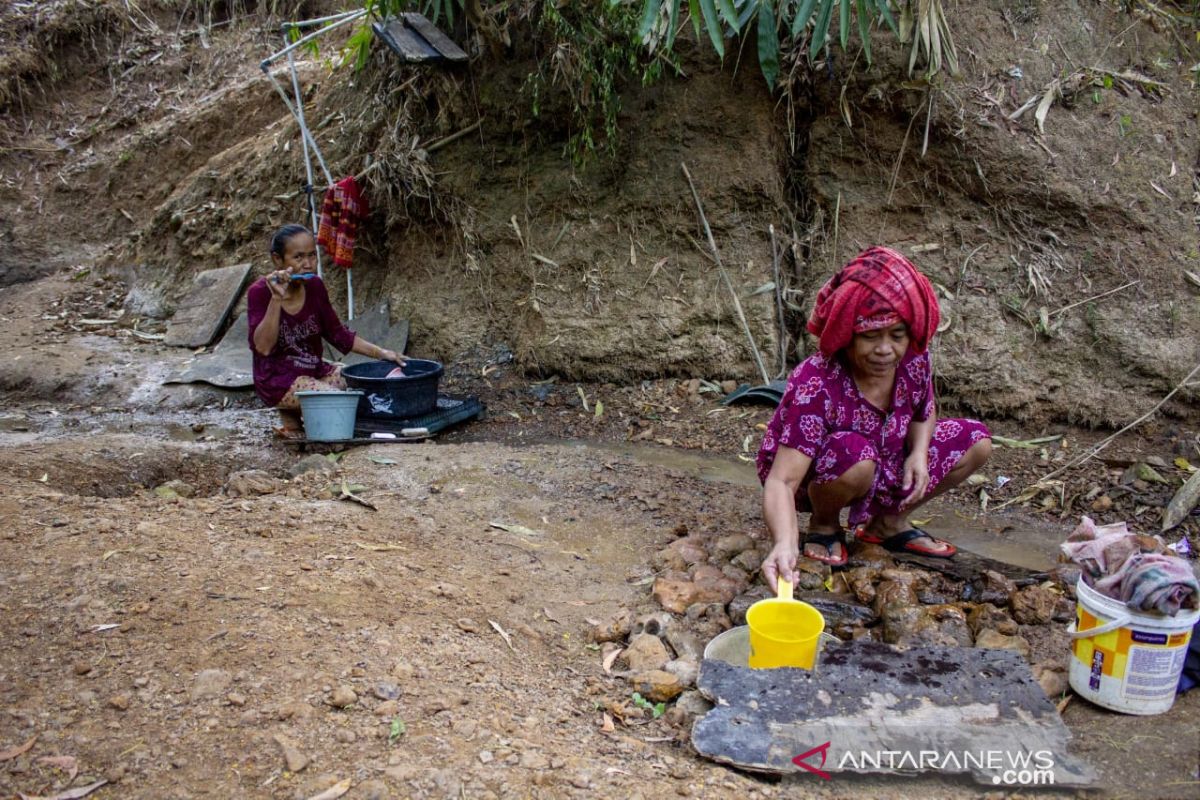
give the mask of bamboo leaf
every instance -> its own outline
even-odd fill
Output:
[[[956,50],[948,23],[945,18],[944,10],[939,4],[938,9],[938,23],[940,27],[946,61],[947,61],[951,75],[956,76],[959,74],[959,64]]]
[[[818,14],[809,50],[810,59],[815,59],[820,51],[824,46],[833,10],[834,0],[822,0],[822,5]]]
[[[701,13],[699,5],[699,0],[689,0],[689,13],[697,40],[698,42],[701,37]]]
[[[638,34],[639,39],[645,41],[652,29],[661,9],[661,0],[647,0],[644,7],[642,19],[639,27]]]
[[[889,6],[889,0],[875,0],[875,4],[880,16],[891,30],[898,36],[900,36],[900,30],[893,15]]]
[[[799,38],[802,30],[807,24],[812,16],[816,4],[816,0],[801,0],[796,16],[793,20],[791,30],[793,38]]]
[[[742,30],[746,25],[751,16],[754,14],[758,6],[753,0],[748,0],[742,7],[741,11],[738,18],[738,30]]]
[[[1049,110],[1057,96],[1058,92],[1058,81],[1056,80],[1051,82],[1035,111],[1035,118],[1039,132],[1044,133],[1044,124]]]
[[[901,43],[909,43],[912,39],[914,32],[915,23],[910,2],[906,2],[901,9],[901,14],[898,33]],[[912,69],[910,65],[910,73]]]
[[[709,36],[715,50],[722,60],[725,54],[724,45],[724,37],[714,0],[699,0],[701,9]]]
[[[850,0],[838,0],[840,16],[839,19],[839,27],[840,45],[844,52],[847,49],[849,41],[850,23]]]
[[[867,6],[867,0],[857,0],[857,18],[859,31],[864,53],[869,66],[872,62],[872,56],[869,25],[870,23],[869,14]]]
[[[761,0],[758,13],[758,53],[760,67],[770,89],[774,90],[779,70],[779,46],[776,15],[771,0]]]
[[[680,0],[667,0],[670,4],[668,7],[668,25],[665,49],[670,52],[677,34]]]
[[[735,35],[740,32],[741,28],[738,22],[738,15],[732,0],[718,0],[718,6],[721,16],[730,27]]]

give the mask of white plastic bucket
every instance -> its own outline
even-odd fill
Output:
[[[1080,579],[1076,585],[1077,605],[1076,619],[1068,629],[1073,640],[1068,681],[1072,689],[1083,698],[1103,707],[1128,714],[1151,715],[1165,712],[1171,708],[1186,655],[1192,629],[1200,617],[1200,611],[1181,611],[1174,617],[1138,612],[1121,602],[1105,596],[1088,586]]]

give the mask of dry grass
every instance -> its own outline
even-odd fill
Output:
[[[101,51],[130,34],[158,34],[173,28],[176,32],[198,26],[205,31],[251,17],[266,22],[304,13],[317,4],[299,0],[106,0],[27,0],[0,4],[0,112],[23,107],[35,94],[39,94],[67,73],[66,60],[73,50],[81,48],[91,51],[102,62]]]

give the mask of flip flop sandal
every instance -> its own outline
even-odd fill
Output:
[[[883,538],[860,527],[856,532],[856,538],[861,542],[880,545],[891,552],[905,552],[933,558],[941,558],[948,559],[955,555],[957,551],[956,547],[948,542],[938,539],[922,529],[914,527],[889,537]],[[927,547],[915,544],[920,538],[945,545],[948,549],[943,551],[932,550]]]
[[[844,531],[839,531],[835,533],[805,533],[804,540],[801,550],[803,556],[834,567],[847,565],[849,558],[848,550],[845,540]],[[830,557],[823,558],[805,554],[803,548],[810,544],[826,548]],[[833,546],[837,544],[842,544],[842,556],[839,560],[833,556]]]

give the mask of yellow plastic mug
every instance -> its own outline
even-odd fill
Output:
[[[821,613],[811,605],[793,599],[791,583],[779,578],[777,597],[758,601],[749,608],[746,617],[749,628],[750,655],[748,664],[753,669],[765,669],[783,667],[793,667],[812,670],[815,662],[818,644],[826,623]]]

